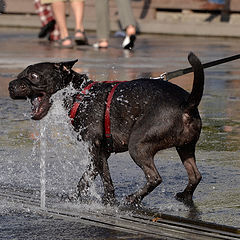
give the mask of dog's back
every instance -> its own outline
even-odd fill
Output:
[[[113,111],[114,118],[113,127],[113,137],[115,145],[115,151],[121,151],[127,146],[130,154],[135,162],[144,172],[147,182],[144,186],[134,194],[128,196],[128,201],[135,202],[139,201],[161,183],[162,180],[154,164],[154,156],[160,150],[175,146],[188,174],[189,182],[184,191],[177,194],[178,199],[186,201],[192,201],[192,196],[194,191],[201,179],[201,175],[196,166],[195,153],[195,146],[201,131],[201,119],[197,108],[202,97],[204,81],[204,74],[202,64],[194,54],[190,53],[189,59],[194,71],[194,80],[192,90],[190,94],[181,88],[168,82],[151,79],[143,79],[124,84],[118,91],[115,97],[114,106],[123,95],[122,106],[119,108],[115,107]],[[122,119],[121,125],[117,120],[115,119]],[[127,99],[123,98],[128,95]]]
[[[195,55],[189,54],[189,60],[192,65],[194,70],[194,79],[192,92],[190,94],[183,89],[176,85],[162,80],[148,79],[140,79],[120,84],[114,95],[111,107],[111,114],[112,118],[111,125],[115,149],[115,152],[123,151],[127,150],[127,146],[130,141],[134,142],[138,140],[152,142],[154,146],[154,152],[159,150],[188,143],[192,141],[197,141],[199,137],[201,129],[201,120],[198,112],[197,107],[200,102],[203,92],[204,76],[202,65]],[[135,137],[135,130],[137,134]]]
[[[177,194],[178,199],[186,201],[192,201],[192,196],[194,191],[201,179],[201,175],[196,166],[195,153],[195,146],[201,131],[201,121],[197,107],[198,107],[203,93],[204,77],[203,67],[198,59],[194,54],[190,53],[189,59],[194,71],[194,78],[192,90],[190,94],[183,89],[176,85],[162,80],[148,79],[139,79],[127,82],[123,82],[119,84],[114,92],[110,106],[110,125],[112,140],[111,152],[122,152],[128,150],[130,155],[134,161],[143,171],[146,177],[147,182],[143,187],[133,194],[128,196],[127,199],[130,203],[137,203],[140,201],[156,187],[161,183],[162,179],[155,166],[154,161],[155,154],[160,150],[172,147],[176,147],[178,153],[188,173],[189,182],[184,191]],[[114,189],[107,164],[107,159],[111,153],[106,143],[106,137],[104,133],[105,120],[104,116],[107,99],[115,83],[111,83],[107,82],[94,84],[90,91],[90,97],[84,98],[86,102],[78,113],[74,123],[83,127],[82,135],[85,140],[92,143],[92,154],[94,161],[97,166],[97,171],[101,176],[105,186],[105,194],[109,199],[114,198]],[[81,178],[78,188],[81,193],[86,184]]]

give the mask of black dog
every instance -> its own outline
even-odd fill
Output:
[[[59,90],[65,88],[71,83],[75,89],[79,90],[80,100],[78,95],[64,97],[66,108],[70,111],[75,111],[73,122],[74,129],[79,132],[83,140],[88,142],[92,161],[78,183],[78,197],[87,192],[90,184],[99,173],[104,185],[104,200],[110,202],[115,199],[114,188],[110,174],[107,160],[111,153],[128,151],[135,162],[144,172],[147,182],[141,189],[127,197],[127,201],[134,204],[139,202],[159,185],[162,180],[154,164],[154,155],[160,150],[175,147],[188,173],[189,183],[183,192],[177,194],[178,199],[184,201],[192,201],[193,193],[202,178],[197,168],[195,157],[195,146],[201,132],[201,120],[197,108],[203,95],[204,75],[202,64],[194,54],[190,52],[188,59],[194,70],[194,79],[192,91],[190,94],[176,85],[163,80],[149,79],[139,79],[120,83],[117,87],[115,82],[94,82],[88,79],[86,75],[75,73],[72,68],[76,61],[56,63],[42,63],[31,65],[18,75],[17,79],[10,82],[9,87],[10,96],[14,99],[23,98],[30,98],[33,106],[32,119],[39,120],[45,116],[51,106],[51,96]],[[106,104],[110,109],[110,127],[106,125]],[[111,127],[111,134],[106,137],[105,130]],[[112,92],[111,107],[108,100],[110,91]],[[78,101],[77,107],[72,107]],[[115,92],[111,91],[115,85]]]

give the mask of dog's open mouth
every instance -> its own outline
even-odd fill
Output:
[[[35,95],[30,97],[32,106],[32,119],[36,120],[40,120],[41,119],[47,114],[49,109],[51,106],[50,98],[47,94],[43,92],[38,95]]]

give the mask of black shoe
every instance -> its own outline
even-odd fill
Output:
[[[43,38],[47,36],[47,34],[51,32],[52,30],[53,32],[54,27],[56,23],[56,22],[55,20],[51,20],[51,21],[46,24],[46,25],[42,27],[38,35],[39,38]]]
[[[6,5],[4,0],[0,0],[0,14],[3,13],[4,13]]]
[[[129,35],[127,35],[124,39],[122,45],[123,49],[129,49],[129,50],[133,49],[135,40],[136,40],[136,36],[134,35],[127,36]]]

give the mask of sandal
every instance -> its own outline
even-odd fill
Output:
[[[70,44],[66,45],[63,44],[63,42],[67,40],[71,40],[72,39],[68,36],[69,37],[66,37],[62,39],[59,40],[59,42],[58,47],[63,48],[67,48],[68,49],[73,48],[73,46],[72,41]]]
[[[75,32],[75,36],[76,34],[77,33],[81,33],[82,35],[83,36],[78,36],[77,38],[76,35],[74,39],[76,44],[77,45],[88,45],[88,40],[86,36],[85,31],[77,30]]]
[[[105,40],[102,40],[98,41],[99,42],[93,44],[93,47],[97,49],[101,49],[100,48],[104,49],[108,48],[108,44],[109,43]],[[100,44],[104,42],[106,42],[107,44],[104,46]]]

